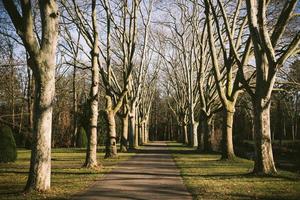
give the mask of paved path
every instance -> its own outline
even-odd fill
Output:
[[[166,144],[163,142],[157,142],[155,143],[151,143],[143,148],[139,153],[128,160],[120,163],[116,168],[106,175],[102,180],[98,181],[90,188],[86,191],[75,196],[74,199],[79,200],[79,199],[86,200],[112,200],[123,199],[144,200],[148,199],[171,200],[191,200],[192,198],[183,183],[180,173],[175,164],[170,153],[168,152]]]

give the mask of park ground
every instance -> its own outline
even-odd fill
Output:
[[[97,156],[99,162],[103,167],[98,171],[87,169],[81,167],[85,159],[85,149],[73,148],[65,149],[67,148],[55,149],[52,150],[52,159],[51,190],[50,192],[42,193],[37,193],[23,194],[22,190],[23,190],[26,183],[29,167],[30,155],[30,151],[22,149],[18,151],[18,157],[16,163],[0,163],[0,199],[10,200],[29,199],[69,199],[76,193],[86,189],[96,181],[102,178],[104,174],[112,170],[118,162],[123,161],[135,154],[133,153],[120,153],[118,159],[104,159],[103,147],[98,150],[99,152]]]
[[[192,194],[194,199],[261,199],[272,200],[287,199],[296,200],[300,199],[300,174],[279,169],[277,175],[270,177],[260,177],[251,175],[251,170],[253,167],[253,161],[239,158],[233,161],[220,161],[220,154],[203,154],[194,149],[178,143],[169,142],[167,151],[160,151],[155,155],[171,154],[179,170],[188,191]],[[110,172],[113,168],[118,169],[118,163],[120,165],[128,160],[132,159],[131,156],[143,153],[148,150],[139,150],[134,153],[120,153],[118,159],[103,159],[104,155],[101,148],[98,157],[99,161],[103,165],[102,169],[98,171],[89,170],[81,168],[85,155],[85,149],[54,149],[52,155],[52,191],[45,193],[35,193],[24,195],[22,190],[26,182],[27,174],[29,165],[30,151],[26,150],[19,150],[18,159],[15,163],[0,164],[0,199],[68,199],[72,198],[74,194],[82,193],[89,188],[94,187],[95,183],[101,184],[101,180],[106,173]],[[152,151],[156,152],[152,147]]]

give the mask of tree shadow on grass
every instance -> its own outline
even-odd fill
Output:
[[[141,154],[196,154],[197,152],[197,150],[180,150],[164,149],[136,149],[134,150],[130,150],[129,152]]]

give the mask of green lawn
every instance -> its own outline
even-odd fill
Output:
[[[278,175],[271,177],[259,177],[248,174],[251,172],[253,166],[253,162],[245,159],[238,159],[234,161],[220,161],[220,155],[206,154],[201,154],[194,151],[194,153],[185,153],[186,152],[191,152],[191,148],[181,146],[177,143],[170,143],[170,149],[173,153],[174,160],[181,171],[181,174],[188,189],[193,195],[195,199],[214,199],[218,200],[227,199],[263,199],[274,200],[289,199],[300,200],[300,175],[285,171],[279,171]]]
[[[85,149],[52,149],[52,166],[51,187],[51,191],[46,193],[32,193],[25,195],[21,193],[26,183],[29,166],[30,152],[29,150],[18,150],[18,160],[14,163],[7,163],[9,164],[0,163],[0,199],[9,199],[13,200],[22,199],[69,199],[74,193],[82,191],[95,181],[101,179],[102,176],[109,171],[120,161],[128,159],[134,153],[120,153],[118,159],[103,159],[105,153],[98,153],[98,161],[104,166],[98,171],[81,168],[85,158]]]

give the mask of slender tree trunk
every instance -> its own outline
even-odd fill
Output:
[[[146,122],[142,121],[140,126],[141,128],[141,141],[142,139],[141,144],[145,144],[145,123]]]
[[[182,130],[184,139],[184,143],[187,144],[189,143],[188,138],[188,129],[187,124],[183,124],[182,126]]]
[[[76,141],[78,128],[77,119],[77,100],[76,83],[76,66],[74,66],[73,75],[73,146],[76,147]]]
[[[228,110],[229,109],[224,109],[223,123],[224,129],[223,127],[222,144],[222,159],[231,159],[235,158],[235,155],[233,147],[233,134],[232,136],[233,130],[233,125],[234,113],[234,109]]]
[[[129,117],[129,147],[130,149],[134,149],[137,146],[135,132],[135,114],[132,114],[136,112],[132,112]]]
[[[28,66],[27,70],[28,76],[28,80],[27,97],[27,102],[28,118],[28,126],[30,133],[33,129],[33,107],[34,109],[33,101],[32,101],[34,98],[33,93],[35,93],[34,90],[35,90],[34,87],[35,83],[34,85],[33,75],[32,77],[30,69]]]
[[[142,123],[140,117],[138,117],[138,120],[137,127],[136,127],[138,131],[138,145],[142,145],[143,141],[142,140],[143,136],[142,133],[143,135],[142,130]]]
[[[17,125],[15,123],[15,94],[14,81],[15,73],[14,66],[11,66],[11,73],[10,82],[11,86],[10,84],[11,90],[11,102],[12,116],[12,120],[13,126]],[[14,61],[13,60],[13,59],[11,54],[10,62]]]
[[[106,151],[105,158],[113,158],[117,157],[117,149],[116,136],[117,136],[116,132],[116,128],[115,115],[113,111],[108,110],[106,111],[108,126],[108,132],[106,144]]]
[[[256,100],[258,101],[254,102],[254,106],[255,140],[255,147],[256,156],[254,168],[253,172],[257,174],[267,174],[265,175],[277,173],[276,172],[275,164],[274,162],[272,148],[271,139],[270,126],[270,99],[258,99]],[[269,102],[269,103],[265,103],[265,102]]]
[[[192,128],[191,128],[193,132],[192,138],[193,142],[192,140],[192,145],[193,147],[197,147],[198,145],[198,130],[197,132],[199,123],[195,121],[194,122],[193,124],[192,122]]]
[[[88,142],[86,153],[86,158],[85,162],[83,166],[89,168],[93,168],[97,169],[99,167],[97,161],[97,138],[98,106],[98,102],[99,80],[99,69],[98,62],[99,50],[98,45],[99,47],[98,37],[96,13],[96,1],[94,0],[92,2],[92,13],[93,35],[93,48],[91,52],[92,64],[92,81],[90,91],[90,95],[89,104],[90,108],[89,117]]]
[[[121,152],[127,152],[128,148],[128,133],[129,125],[128,127],[129,120],[129,116],[130,115],[126,114],[122,117],[122,126],[123,124],[122,129],[123,129],[122,132],[121,140],[120,145]]]
[[[295,134],[294,130],[295,132],[294,123],[293,121],[291,126],[292,136],[292,141],[296,140],[295,139]]]
[[[135,149],[137,147],[139,147],[140,136],[139,132],[140,134],[139,129],[139,120],[138,111],[136,110],[138,110],[136,107],[135,118],[135,125],[134,123],[135,129],[135,141],[134,139],[135,143],[134,145]]]
[[[207,117],[209,116],[205,117],[204,122],[204,147],[203,151],[206,152],[211,152],[213,151],[212,142],[213,133],[214,129],[213,125],[213,121],[212,117]]]
[[[145,136],[145,143],[147,144],[149,141],[149,119],[150,118],[146,117],[144,128]]]

